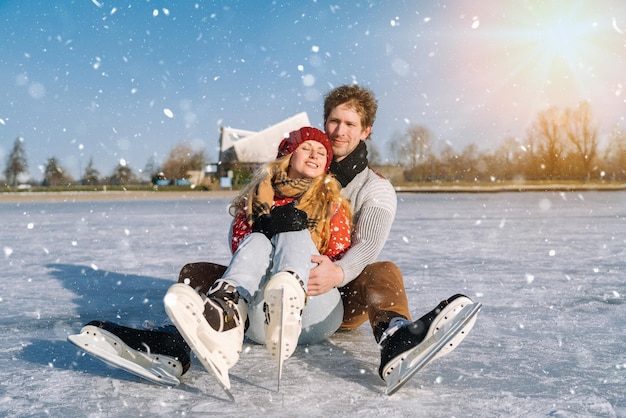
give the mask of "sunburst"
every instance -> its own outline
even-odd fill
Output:
[[[616,71],[622,61],[623,39],[618,20],[589,2],[572,1],[526,1],[514,7],[507,3],[502,3],[483,18],[476,18],[464,45],[463,55],[473,72],[459,75],[459,81],[464,84],[464,91],[475,93],[468,104],[481,103],[484,108],[493,110],[492,114],[499,114],[498,121],[515,122],[522,125],[529,123],[541,109],[551,106],[566,107],[575,106],[581,101],[595,97],[597,105],[604,104],[598,102],[615,96],[615,80],[621,80]]]
[[[509,66],[509,74],[516,83],[533,88],[547,101],[553,101],[565,96],[567,101],[575,95],[580,95],[594,78],[596,65],[595,59],[598,47],[597,41],[599,32],[597,24],[586,15],[582,6],[576,7],[572,4],[568,10],[555,7],[556,2],[545,2],[538,6],[530,9],[519,23],[517,29],[503,31],[501,42],[505,44],[508,54],[504,63]]]

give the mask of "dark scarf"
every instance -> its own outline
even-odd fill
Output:
[[[356,148],[347,156],[339,162],[332,160],[329,171],[333,174],[343,187],[346,187],[354,178],[358,174],[368,167],[367,152],[367,148],[364,141],[360,141]]]

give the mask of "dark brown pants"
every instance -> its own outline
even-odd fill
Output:
[[[408,303],[401,273],[399,269],[393,262],[383,261],[368,265],[358,277],[344,287],[339,288],[344,306],[344,317],[340,329],[347,330],[356,329],[368,319],[373,330],[377,342],[393,317],[401,316],[410,320]],[[213,283],[222,276],[227,267],[217,264],[204,262],[185,264],[179,275],[179,282],[188,284],[202,293],[207,293]]]

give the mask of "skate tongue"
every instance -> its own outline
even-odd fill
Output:
[[[410,325],[411,323],[410,321],[404,318],[400,317],[395,317],[390,321],[389,325],[382,335],[379,344],[380,345],[388,338],[390,337],[402,327]]]

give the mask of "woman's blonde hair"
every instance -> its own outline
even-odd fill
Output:
[[[310,220],[318,218],[318,225],[309,225],[309,229],[319,230],[320,240],[318,247],[319,252],[323,254],[327,248],[331,234],[330,221],[338,209],[342,207],[350,222],[350,230],[352,230],[352,210],[349,200],[341,194],[341,185],[332,174],[326,172],[312,179],[311,185],[297,201],[297,208],[307,213]],[[229,212],[233,217],[240,209],[245,211],[249,196],[268,175],[272,176],[279,171],[288,172],[291,154],[269,163],[264,167],[258,170],[248,185],[234,198],[229,207]]]

